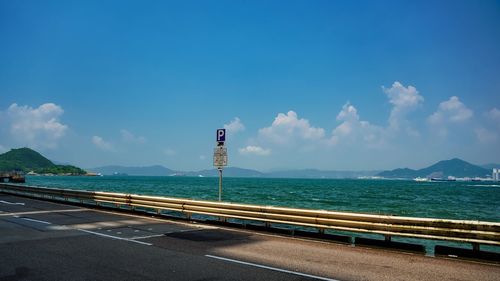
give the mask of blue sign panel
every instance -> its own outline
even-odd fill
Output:
[[[219,142],[225,142],[226,130],[227,129],[217,129],[216,136],[216,141]]]

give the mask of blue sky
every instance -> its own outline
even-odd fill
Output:
[[[216,128],[226,126],[230,134],[227,142],[230,165],[265,170],[288,168],[310,168],[346,170],[386,169],[400,167],[420,168],[439,160],[457,157],[478,164],[500,162],[500,3],[495,1],[128,1],[0,1],[0,151],[26,146],[36,149],[51,159],[87,167],[115,164],[134,166],[160,164],[173,169],[188,170],[211,168]]]

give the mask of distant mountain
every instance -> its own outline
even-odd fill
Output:
[[[264,173],[256,170],[233,167],[225,167],[223,174],[226,177],[235,177],[298,178],[355,178],[362,177],[379,176],[387,178],[404,178],[425,177],[429,176],[436,177],[445,177],[449,176],[462,177],[483,177],[491,173],[491,171],[456,158],[449,160],[441,161],[429,167],[423,169],[417,170],[406,168],[380,172],[378,171],[329,171],[313,169],[283,170]],[[111,166],[107,166],[90,169],[89,170],[107,175],[155,176],[190,176],[195,177],[199,176],[208,177],[217,177],[219,172],[215,169],[211,169],[196,171],[177,171],[158,165],[153,166],[139,167]]]
[[[313,169],[300,169],[298,170],[287,170],[277,171],[266,173],[266,177],[279,178],[354,178],[366,176],[373,176],[380,172],[378,171],[328,171]]]
[[[33,171],[37,173],[44,174],[50,173],[51,174],[85,174],[85,171],[77,167],[69,165],[57,165],[37,152],[29,148],[21,148],[17,149],[13,149],[3,154],[0,154],[0,171],[14,171],[12,170],[27,172]]]
[[[114,175],[118,174],[120,175],[141,176],[168,176],[179,173],[175,171],[162,166],[158,165],[139,167],[129,167],[114,165],[106,166],[89,169],[91,171],[105,175]]]
[[[449,160],[444,160],[425,168],[417,170],[407,169],[409,168],[390,170],[392,171],[385,171],[378,174],[378,176],[389,178],[403,178],[426,177],[440,177],[445,178],[449,176],[460,177],[484,177],[490,174],[492,172],[489,170],[469,163],[457,158]]]
[[[377,176],[380,176],[386,178],[414,178],[418,176],[418,171],[416,170],[411,169],[407,168],[399,168],[389,171],[384,171],[378,174]]]
[[[365,176],[375,176],[379,171],[325,171],[313,169],[275,171],[266,173],[255,170],[236,167],[225,167],[222,174],[226,177],[236,177],[283,178],[355,178]],[[166,168],[162,166],[156,165],[157,166],[137,167],[113,166],[108,166],[93,168],[88,170],[106,175],[120,175],[143,176],[187,176],[196,177],[200,176],[207,177],[218,177],[218,172],[216,168],[197,171],[177,171]]]
[[[275,171],[266,173],[254,170],[235,167],[229,167],[224,169],[223,176],[234,177],[251,177],[284,178],[355,178],[363,176],[375,176],[379,171],[325,171],[313,169],[289,170]],[[216,169],[211,169],[209,170],[205,170],[185,173],[186,176],[197,176],[214,177],[219,175]]]
[[[229,177],[264,177],[267,175],[259,171],[254,170],[235,167],[226,167],[223,171],[223,175]],[[183,175],[190,176],[195,176],[214,177],[218,176],[218,172],[217,169],[207,169],[209,170],[204,170],[192,172],[188,172]]]

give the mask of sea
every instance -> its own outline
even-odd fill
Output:
[[[265,178],[223,178],[222,201],[226,202],[337,211],[429,218],[469,220],[500,222],[500,182],[416,182],[412,180],[348,179],[299,179]],[[218,178],[208,177],[165,177],[119,176],[86,177],[72,176],[27,176],[26,185],[82,190],[114,192],[216,201],[218,200]],[[497,253],[500,247],[493,247]]]

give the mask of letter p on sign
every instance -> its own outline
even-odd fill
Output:
[[[216,137],[216,141],[219,142],[225,142],[225,137],[226,129],[217,129]]]

